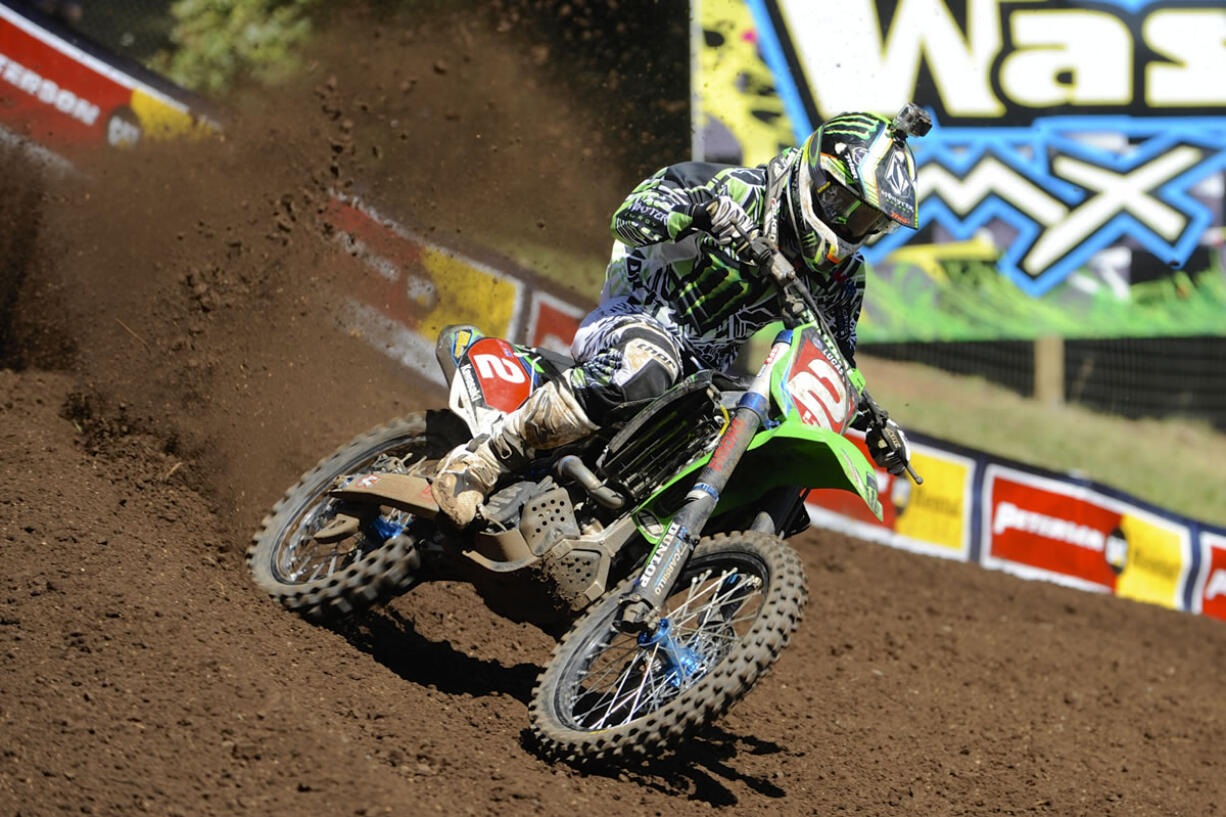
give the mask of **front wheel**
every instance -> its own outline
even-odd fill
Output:
[[[361,435],[319,462],[280,500],[264,520],[247,553],[249,567],[257,584],[289,609],[316,620],[326,620],[369,607],[392,596],[409,585],[421,557],[415,544],[434,532],[433,522],[401,511],[369,505],[348,504],[328,495],[335,482],[377,472],[430,473],[441,457],[469,437],[465,424],[449,412],[427,411],[408,415]]]
[[[535,688],[530,712],[534,736],[544,755],[574,763],[629,761],[673,748],[687,735],[718,717],[750,690],[779,656],[799,622],[806,595],[804,570],[795,552],[777,537],[754,532],[715,535],[700,542],[673,588],[660,627],[652,637],[622,634],[615,627],[620,599],[631,588],[632,578],[608,593],[577,621],[558,646]]]

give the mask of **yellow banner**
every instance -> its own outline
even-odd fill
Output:
[[[971,472],[970,464],[924,453],[916,448],[912,458],[913,467],[924,477],[923,485],[913,485],[905,478],[895,479],[891,487],[891,499],[895,501],[896,512],[895,531],[903,536],[950,551],[950,555],[965,554],[968,520],[970,516],[968,489]],[[909,493],[904,504],[900,501],[902,492]]]
[[[1186,556],[1189,550],[1186,527],[1161,524],[1157,519],[1152,521],[1125,513],[1120,522],[1120,528],[1127,542],[1128,551],[1116,585],[1116,595],[1172,608],[1181,607],[1181,588]]]

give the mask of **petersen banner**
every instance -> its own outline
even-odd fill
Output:
[[[201,113],[199,99],[138,66],[118,66],[114,56],[58,27],[51,21],[39,21],[0,4],[0,136],[12,135],[68,157],[100,145],[131,146],[143,138],[170,138],[216,129],[217,125]]]
[[[914,464],[926,479],[921,485],[877,471],[885,518],[878,523],[854,496],[836,491],[815,491],[809,497],[809,513],[815,524],[903,549],[973,563],[1026,578],[1046,580],[1089,591],[1102,592],[1226,620],[1226,531],[1166,511],[1103,485],[1005,460],[916,433],[911,436]],[[863,449],[862,434],[854,440]]]

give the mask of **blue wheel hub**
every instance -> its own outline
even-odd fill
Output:
[[[371,523],[373,530],[380,540],[385,542],[395,536],[399,535],[404,531],[406,526],[403,524],[391,521],[381,516],[377,516]]]
[[[644,633],[639,635],[637,640],[640,647],[660,646],[660,655],[663,661],[666,682],[676,688],[680,688],[705,672],[705,659],[700,653],[679,643],[672,632],[671,622],[666,618],[661,620],[659,625],[653,633]]]

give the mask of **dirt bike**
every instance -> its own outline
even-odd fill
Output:
[[[668,750],[742,698],[779,656],[799,622],[807,592],[804,570],[796,552],[782,540],[809,525],[803,501],[810,488],[835,488],[854,492],[881,518],[875,470],[844,433],[859,409],[878,412],[790,265],[763,238],[746,236],[740,252],[772,275],[780,290],[784,324],[756,376],[738,380],[710,370],[685,378],[658,399],[628,406],[612,427],[577,443],[542,452],[494,488],[474,526],[459,531],[440,515],[430,488],[438,460],[452,448],[488,431],[496,418],[520,405],[533,389],[573,364],[556,354],[481,335],[473,326],[446,328],[435,350],[450,386],[449,409],[411,414],[359,436],[316,465],[277,503],[256,535],[247,557],[257,583],[290,609],[320,620],[369,607],[426,580],[469,580],[495,611],[523,620],[560,615],[571,624],[537,681],[530,706],[532,732],[543,755],[576,763],[631,760]]]

